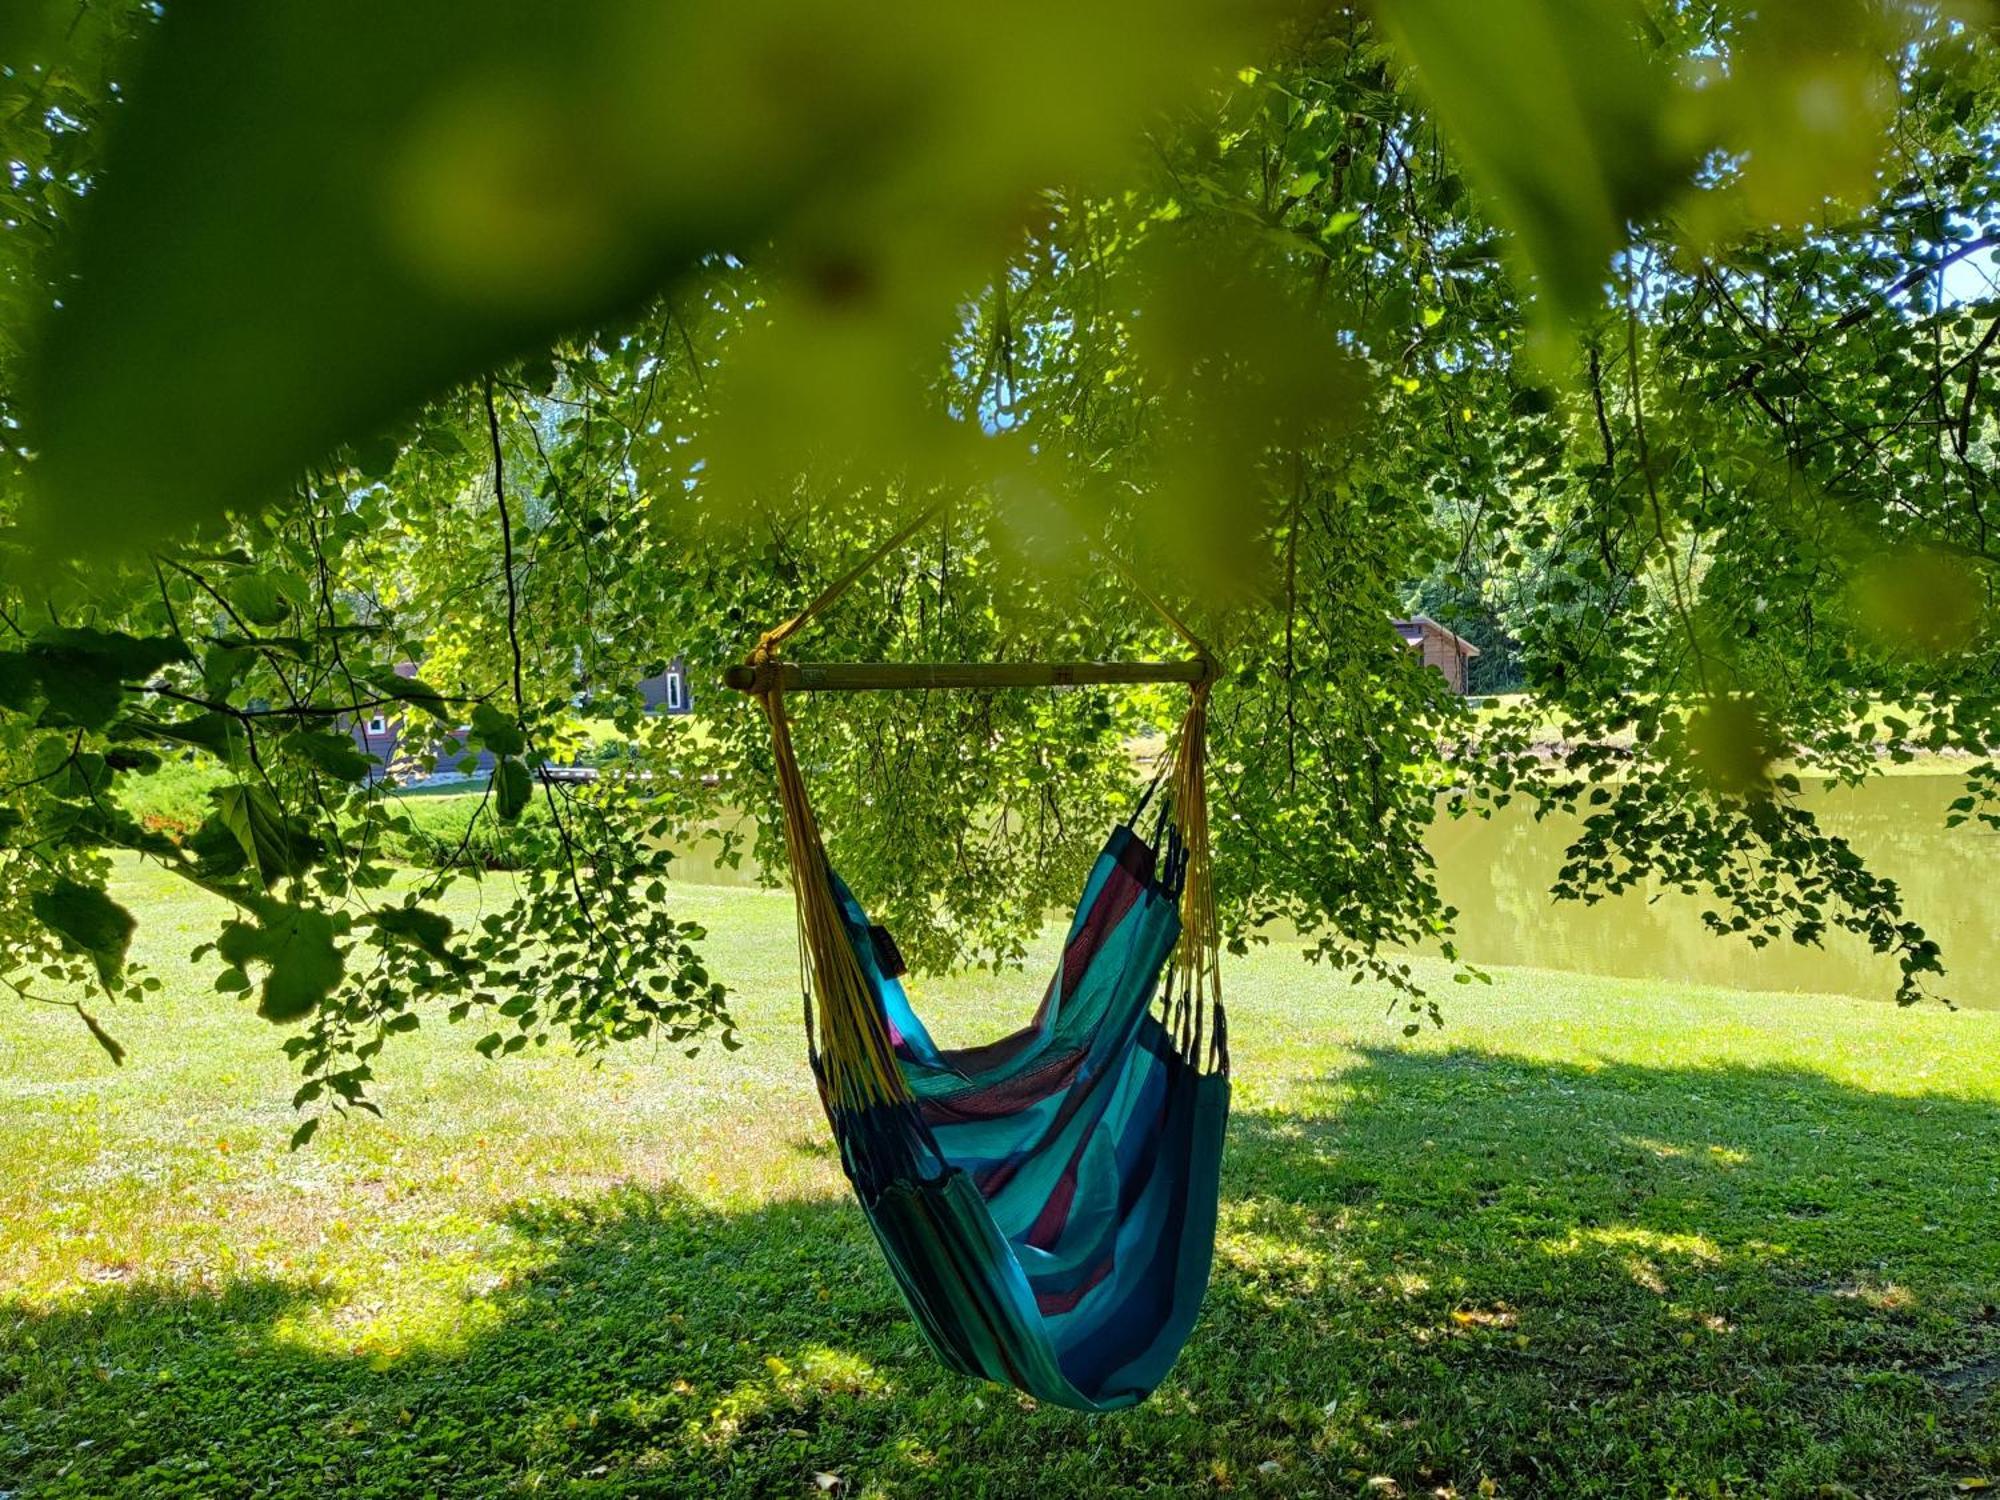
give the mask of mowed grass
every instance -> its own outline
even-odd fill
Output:
[[[736,986],[741,1052],[620,1051],[597,1065],[548,1052],[488,1063],[471,1050],[482,1028],[429,1021],[382,1059],[379,1122],[362,1118],[288,1154],[290,1077],[273,1033],[235,999],[203,993],[183,959],[211,913],[137,871],[126,893],[142,910],[141,955],[171,980],[167,996],[106,1016],[132,1053],[116,1070],[64,1011],[0,1005],[0,1494],[27,1496],[951,1495],[1932,1495],[2000,1475],[2000,1017],[1502,971],[1491,988],[1448,989],[1449,1026],[1405,1041],[1382,996],[1272,952],[1230,966],[1236,1093],[1214,1282],[1202,1322],[1168,1384],[1134,1413],[1087,1419],[947,1375],[922,1348],[833,1162],[802,1059],[791,908],[782,895],[687,887],[685,908],[710,926],[714,968]],[[920,995],[952,1042],[1011,1029],[1033,1003],[1038,977],[927,983]]]

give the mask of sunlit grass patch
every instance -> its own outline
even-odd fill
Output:
[[[1575,1230],[1560,1241],[1544,1242],[1546,1252],[1558,1256],[1572,1256],[1605,1249],[1675,1258],[1708,1265],[1718,1264],[1722,1257],[1720,1248],[1705,1235],[1666,1233],[1634,1226]]]

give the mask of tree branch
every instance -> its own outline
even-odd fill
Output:
[[[518,627],[519,599],[515,575],[512,527],[505,491],[504,464],[500,425],[495,400],[493,379],[489,374],[484,381],[484,402],[491,448],[496,503],[501,531],[507,610],[507,633],[512,656],[512,687],[517,716],[525,714],[523,656]]]
[[[1982,250],[2000,246],[2000,233],[1968,241],[1936,259],[1910,271],[1889,286],[1881,295],[1880,303],[1863,304],[1849,311],[1834,323],[1832,331],[1843,331],[1866,319],[1884,304],[1890,303],[1931,275]]]

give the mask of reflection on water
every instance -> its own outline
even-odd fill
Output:
[[[1895,994],[1895,964],[1844,932],[1831,931],[1820,949],[1783,943],[1762,949],[1708,932],[1700,921],[1703,899],[1637,892],[1591,905],[1552,902],[1547,893],[1575,824],[1554,817],[1538,823],[1517,803],[1488,820],[1441,820],[1431,837],[1443,895],[1459,912],[1459,950],[1474,963],[1521,965],[1636,978],[1668,978],[1752,989],[1839,993],[1886,999]],[[2000,1010],[2000,937],[1991,918],[1991,894],[2000,889],[2000,835],[1977,825],[1944,828],[1945,805],[1964,790],[1956,775],[1891,777],[1810,798],[1829,828],[1847,837],[1875,869],[1899,882],[1909,915],[1941,943],[1948,975],[1934,987],[1960,1005]],[[746,858],[737,870],[716,864],[717,841],[706,837],[679,854],[676,878],[699,883],[754,885],[756,867]]]
[[[1822,948],[1802,948],[1787,942],[1756,951],[1740,939],[1715,937],[1699,921],[1710,901],[1641,890],[1591,906],[1552,902],[1546,894],[1576,825],[1553,817],[1539,824],[1518,804],[1486,820],[1441,821],[1431,837],[1443,895],[1459,912],[1459,949],[1473,963],[1513,964],[1637,978],[1661,977],[1756,989],[1846,993],[1874,998],[1892,997],[1896,981],[1895,963],[1844,932],[1829,932]],[[1845,835],[1871,867],[1899,883],[1908,915],[1941,944],[1947,975],[1933,987],[1960,1005],[2000,1010],[2000,943],[1992,919],[1992,895],[2000,886],[2000,834],[1978,825],[1944,828],[1945,805],[1964,790],[1961,778],[1949,774],[1889,778],[1808,798],[1829,831]]]

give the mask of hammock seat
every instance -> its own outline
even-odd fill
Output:
[[[911,1312],[940,1359],[954,1371],[1010,1384],[1048,1402],[1086,1411],[1112,1411],[1142,1401],[1167,1373],[1194,1324],[1209,1276],[1230,1085],[1204,787],[1207,703],[1216,668],[1206,649],[1162,603],[1138,590],[1197,654],[1190,662],[805,667],[776,660],[774,651],[933,515],[936,506],[899,530],[792,619],[763,635],[749,661],[725,679],[757,699],[768,718],[801,939],[808,1054],[844,1168]],[[869,917],[828,860],[792,743],[786,691],[1144,681],[1189,683],[1189,698],[1151,838],[1136,832],[1137,814],[1113,831],[1087,879],[1058,964],[1031,1022],[1003,1040],[957,1051],[939,1048],[908,1000],[893,942]]]
[[[1099,856],[1069,929],[1060,964],[1030,1025],[987,1046],[945,1052],[935,1045],[896,978],[882,970],[875,930],[836,876],[845,934],[871,988],[911,1101],[852,1115],[828,1105],[848,1175],[913,1315],[942,1362],[959,1372],[1014,1385],[1039,1399],[1082,1410],[1107,1411],[1136,1404],[1165,1376],[1194,1324],[1209,1276],[1229,1086],[1226,1072],[1197,1069],[1151,1006],[1181,931],[1174,860],[1121,825]],[[1216,1034],[1209,1043],[1218,1062],[1227,1040]],[[1169,856],[1179,853],[1179,838],[1168,828]]]

